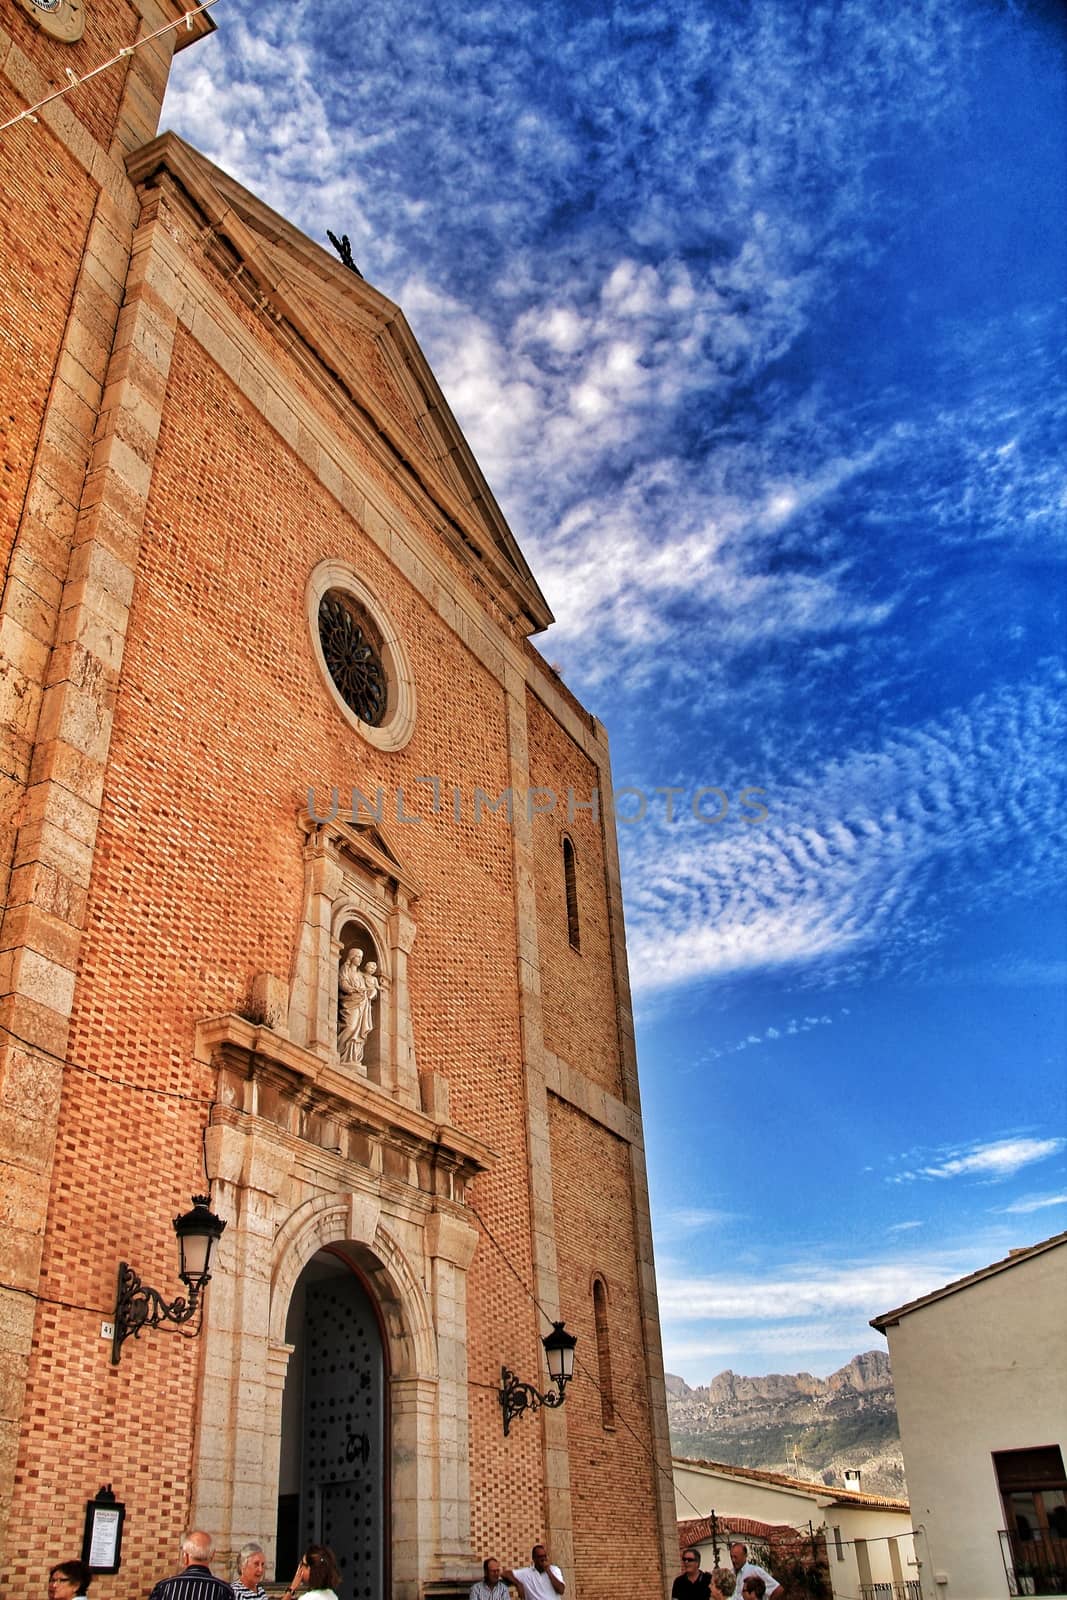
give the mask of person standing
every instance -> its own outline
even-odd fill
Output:
[[[234,1600],[234,1592],[231,1585],[213,1576],[210,1570],[210,1562],[214,1554],[214,1543],[211,1535],[202,1530],[191,1530],[184,1538],[181,1545],[182,1569],[177,1575],[160,1581],[152,1589],[149,1600]]]
[[[532,1549],[532,1566],[513,1570],[505,1569],[503,1576],[505,1581],[515,1583],[528,1600],[555,1600],[555,1596],[565,1594],[566,1585],[560,1568],[550,1563],[546,1546],[539,1542]]]
[[[241,1547],[237,1560],[237,1578],[232,1586],[236,1600],[267,1600],[266,1592],[262,1585],[266,1562],[262,1546],[254,1542],[249,1542]]]
[[[737,1594],[743,1594],[746,1579],[750,1577],[758,1577],[765,1586],[767,1600],[784,1600],[785,1590],[769,1572],[756,1564],[748,1561],[748,1548],[742,1541],[733,1541],[730,1546],[730,1557],[736,1579]]]
[[[694,1546],[682,1551],[682,1571],[672,1584],[671,1600],[710,1600],[711,1590],[711,1578],[709,1573],[701,1569],[699,1552]]]

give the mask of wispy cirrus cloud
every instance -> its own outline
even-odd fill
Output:
[[[455,13],[446,51],[437,12],[416,2],[399,37],[390,11],[364,9],[357,50],[340,0],[309,9],[267,3],[254,20],[221,13],[222,33],[178,60],[166,113],[193,142],[321,239],[324,220],[349,235],[367,276],[403,303],[498,494],[528,548],[560,622],[548,645],[585,684],[647,670],[650,643],[681,663],[687,648],[677,613],[697,609],[724,654],[762,640],[877,628],[892,614],[893,600],[853,583],[848,554],[808,538],[804,568],[774,561],[780,531],[915,449],[915,430],[897,424],[836,431],[819,422],[825,398],[776,395],[775,420],[753,415],[740,430],[735,397],[788,355],[830,293],[835,272],[880,254],[897,200],[876,175],[894,146],[909,153],[908,125],[948,125],[966,106],[966,67],[976,43],[949,0],[922,0],[891,28],[859,0],[802,15],[759,4],[714,20],[680,6],[641,25],[544,6]]]
[[[658,1238],[668,1242],[732,1222],[738,1219],[739,1214],[735,1211],[706,1207],[683,1207],[671,1209],[657,1219],[656,1233]]]
[[[1028,1215],[1047,1209],[1067,1205],[1067,1191],[1055,1194],[1039,1196],[1023,1197],[1005,1207],[997,1208],[997,1214],[1006,1215]]]
[[[826,1257],[822,1252],[811,1258],[738,1270],[702,1272],[673,1263],[658,1273],[666,1368],[694,1383],[706,1383],[726,1360],[743,1370],[825,1372],[878,1343],[869,1325],[870,1319],[941,1288],[1003,1257],[1017,1240],[1003,1226],[993,1226],[965,1242],[920,1249],[890,1245],[880,1257],[872,1255]]]
[[[952,985],[990,985],[1007,988],[1028,987],[1047,987],[1062,990],[1067,988],[1067,959],[1042,959],[1015,953],[1005,955],[975,963],[966,963],[943,968],[936,979],[941,983]]]
[[[887,1181],[896,1183],[969,1177],[992,1181],[1006,1179],[1026,1167],[1058,1154],[1067,1148],[1067,1138],[1011,1137],[977,1143],[957,1149],[934,1154],[932,1159],[891,1175]]]
[[[689,1382],[707,1382],[724,1360],[739,1361],[742,1370],[792,1370],[827,1371],[875,1343],[869,1318],[930,1292],[996,1257],[996,1248],[977,1245],[970,1250],[943,1249],[880,1258],[858,1257],[829,1262],[821,1258],[741,1272],[659,1271],[659,1298],[666,1369],[686,1375]]]
[[[890,1260],[851,1260],[830,1268],[824,1261],[807,1268],[800,1266],[755,1277],[726,1274],[708,1274],[662,1281],[658,1289],[661,1314],[668,1320],[747,1320],[776,1322],[843,1312],[866,1312],[868,1316],[927,1293],[954,1277],[953,1256],[946,1254]]]
[[[635,989],[644,993],[699,978],[870,953],[870,960],[897,959],[910,940],[930,938],[942,898],[967,877],[972,905],[1055,885],[1065,876],[1064,846],[1058,832],[1039,823],[1063,810],[1067,773],[1055,750],[1064,744],[1065,720],[1060,675],[1054,672],[1042,679],[983,696],[934,723],[892,736],[877,750],[857,751],[768,795],[769,817],[763,825],[714,832],[693,822],[660,828],[650,849],[648,829],[623,831]],[[909,919],[921,897],[922,925]]]

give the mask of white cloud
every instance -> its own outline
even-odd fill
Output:
[[[1029,1214],[1042,1210],[1067,1204],[1067,1192],[1042,1196],[1035,1196],[1019,1199],[1005,1207],[998,1208],[998,1214],[1006,1215]]]
[[[658,1276],[666,1369],[684,1374],[689,1382],[706,1382],[725,1361],[741,1371],[828,1371],[860,1352],[878,1347],[879,1341],[869,1326],[870,1319],[933,1291],[1003,1256],[1012,1241],[1002,1227],[995,1227],[965,1244],[883,1257],[818,1259],[758,1269],[696,1274],[682,1261],[661,1264]]]
[[[781,1028],[770,1025],[761,1034],[751,1033],[741,1039],[709,1047],[705,1059],[714,1060],[767,1043],[772,1043],[783,1037],[790,1037],[809,1032],[816,1027],[832,1025],[832,1018],[826,1015],[817,1017],[790,1018]]]
[[[1067,1139],[1059,1137],[1042,1139],[1018,1137],[977,1144],[945,1155],[929,1163],[893,1175],[887,1180],[894,1183],[962,1177],[978,1177],[993,1181],[1010,1177],[1023,1168],[1061,1152],[1067,1147]]]
[[[914,1230],[924,1226],[923,1222],[919,1220],[907,1220],[889,1226],[886,1231],[891,1234]]]
[[[848,1262],[793,1269],[755,1279],[725,1275],[691,1275],[659,1281],[660,1315],[672,1322],[714,1321],[779,1322],[824,1318],[827,1313],[863,1313],[867,1319],[941,1286],[955,1276],[947,1254],[943,1257]]]
[[[853,1355],[878,1346],[878,1337],[860,1317],[852,1327],[836,1321],[812,1321],[758,1326],[739,1333],[733,1328],[722,1334],[712,1332],[691,1337],[664,1332],[664,1369],[677,1373],[681,1368],[697,1375],[688,1381],[705,1384],[726,1364],[752,1377],[754,1366],[762,1373],[772,1370],[792,1372],[805,1371],[822,1376],[847,1362]]]
[[[737,1219],[738,1213],[722,1209],[693,1207],[671,1209],[661,1218],[657,1216],[656,1237],[666,1240],[702,1231]]]

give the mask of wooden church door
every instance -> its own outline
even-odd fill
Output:
[[[340,1600],[380,1600],[383,1594],[385,1523],[385,1399],[383,1350],[377,1318],[366,1292],[355,1275],[346,1271],[322,1281],[308,1284],[306,1297],[301,1486],[301,1519],[305,1544],[319,1543],[329,1546],[338,1558],[342,1579]]]

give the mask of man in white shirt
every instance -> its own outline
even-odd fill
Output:
[[[748,1561],[748,1547],[742,1542],[736,1541],[730,1544],[730,1557],[736,1579],[736,1594],[740,1600],[744,1587],[745,1580],[750,1577],[759,1577],[765,1585],[765,1600],[784,1600],[785,1590],[769,1572],[756,1564]]]
[[[534,1546],[532,1552],[532,1566],[504,1571],[503,1576],[506,1581],[515,1583],[526,1600],[555,1600],[555,1596],[564,1595],[566,1586],[560,1567],[550,1564],[546,1546],[540,1542]]]

